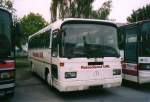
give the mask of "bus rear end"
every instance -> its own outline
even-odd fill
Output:
[[[62,30],[61,37],[59,37],[59,42],[57,42],[58,50],[59,57],[55,58],[53,57],[51,62],[55,65],[53,66],[52,67],[53,85],[60,91],[72,91],[83,90],[87,89],[91,87],[99,86],[106,87],[113,87],[120,86],[122,81],[121,72],[121,60],[119,54],[118,46],[117,41],[117,29],[115,25],[111,23],[105,22],[85,20],[81,20],[77,21],[69,21],[64,23],[61,30]],[[55,44],[57,40],[53,38],[53,43],[52,48],[54,48]],[[57,51],[52,49],[52,54],[53,56],[58,52],[54,52]]]
[[[0,10],[0,95],[11,94],[13,94],[15,85],[15,68],[14,53],[12,41],[12,34],[11,36],[12,32],[11,30],[12,24],[12,20],[11,15],[7,10],[1,9]]]

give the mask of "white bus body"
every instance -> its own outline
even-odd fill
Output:
[[[121,49],[123,53],[123,79],[138,83],[138,84],[149,83],[150,83],[150,45],[149,47],[150,41],[150,20],[144,20],[146,21],[141,21],[125,25],[120,27],[119,29],[120,33],[122,36],[123,40],[120,39],[120,41],[123,41],[122,45],[122,49]]]
[[[89,41],[87,36],[91,36],[91,37],[89,38],[93,40],[93,44],[95,44],[94,41],[99,40],[100,38],[98,39],[92,38],[91,34],[95,34],[96,30],[93,31],[86,28],[89,28],[94,26],[92,25],[101,26],[101,24],[103,28],[96,28],[95,26],[95,29],[106,30],[104,32],[108,32],[112,31],[116,33],[114,33],[114,38],[117,38],[117,33],[115,25],[111,22],[98,20],[86,19],[77,19],[70,18],[66,19],[57,21],[29,37],[29,60],[31,61],[32,65],[32,71],[35,72],[41,77],[48,82],[49,85],[53,86],[61,92],[70,91],[84,90],[89,88],[93,86],[97,86],[110,87],[120,86],[122,81],[121,72],[121,59],[118,55],[114,56],[109,55],[105,57],[105,56],[96,55],[95,53],[101,54],[101,50],[96,50],[97,47],[91,47],[96,45],[89,45],[88,46]],[[110,43],[114,43],[116,50],[113,49],[108,47],[109,53],[111,53],[109,51],[113,50],[114,52],[113,54],[119,53],[118,47],[116,41],[118,40],[110,38]],[[48,43],[46,48],[42,47],[42,48],[36,46],[40,46],[39,42],[46,41],[47,37],[51,41],[45,42]],[[85,45],[86,47],[90,46],[90,50],[91,52],[85,54],[84,52],[86,48],[85,49]],[[82,43],[76,43],[76,45],[72,45],[81,38]],[[43,39],[42,38],[42,35],[49,34],[44,40],[44,36]],[[105,29],[105,28],[110,27],[111,29],[110,31]],[[74,38],[76,37],[75,33],[78,33],[78,38]],[[43,40],[37,41],[34,39],[39,39],[37,38],[41,39]],[[72,46],[76,46],[73,49],[72,51]],[[69,33],[70,34],[74,37],[70,37]],[[99,33],[98,32],[99,35],[103,32]],[[62,40],[60,42],[60,39],[64,39]],[[69,36],[70,38],[66,38]],[[102,53],[106,53],[106,50],[105,52]],[[80,30],[81,27],[81,32]],[[57,39],[60,38],[59,40]],[[68,48],[66,47],[69,46]],[[96,52],[93,51],[98,51]]]

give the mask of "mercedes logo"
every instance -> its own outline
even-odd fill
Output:
[[[95,77],[99,76],[99,72],[97,71],[96,70],[93,74],[94,78]]]

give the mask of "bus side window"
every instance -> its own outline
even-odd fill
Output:
[[[45,41],[44,46],[45,48],[49,48],[50,42],[50,36],[51,30],[50,30],[46,32],[45,31],[45,36],[44,37]]]
[[[58,35],[57,37],[58,33],[59,32],[53,32],[52,35],[52,56],[54,57],[58,56],[58,52],[59,48],[58,43]]]

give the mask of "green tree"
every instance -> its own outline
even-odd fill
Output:
[[[44,27],[48,25],[48,24],[41,15],[37,13],[38,14],[30,13],[29,15],[25,16],[20,20],[20,24],[22,29],[23,35],[21,36],[23,36],[22,40],[23,38],[22,42],[23,41],[22,43],[26,43],[29,36],[36,32]]]
[[[13,2],[10,0],[0,0],[0,7],[2,7],[8,9],[13,13],[15,13],[15,9],[13,7]]]
[[[21,46],[22,46],[21,42],[22,42],[23,35],[22,34],[22,30],[20,24],[20,22],[16,21],[15,20],[13,28],[13,32],[15,36],[14,38],[15,42],[15,47],[16,45],[19,49],[23,49],[22,48]]]
[[[51,11],[51,20],[52,22],[56,21],[57,15],[57,6],[59,2],[59,0],[52,0],[50,11]]]
[[[92,14],[92,18],[101,19],[108,19],[108,15],[110,14],[112,1],[110,0],[105,2],[104,2],[100,8],[96,11],[91,12],[94,14]]]
[[[109,0],[103,3],[102,7],[99,10],[95,11],[92,9],[92,3],[95,1],[93,0],[52,0],[51,9],[51,21],[53,22],[55,21],[57,17],[62,18],[74,17],[77,18],[93,18],[102,19],[106,19],[110,12],[111,4],[112,3],[111,0]],[[59,15],[56,14],[59,12]]]
[[[69,1],[71,2],[66,6],[68,6],[67,9],[68,7],[68,12],[66,13],[66,17],[70,17],[85,18],[90,18],[90,17],[92,10],[92,4],[94,0],[74,0],[74,2]]]
[[[137,22],[138,21],[150,19],[150,4],[145,6],[141,8],[139,8],[139,9],[135,11],[133,10],[132,14],[127,18],[127,21],[130,22]]]

